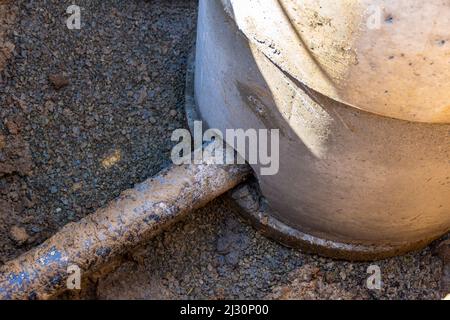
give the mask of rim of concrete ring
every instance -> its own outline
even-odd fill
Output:
[[[426,247],[431,242],[440,237],[435,237],[415,242],[406,242],[401,244],[391,245],[367,245],[346,243],[323,239],[300,231],[284,223],[275,217],[271,210],[267,205],[267,201],[261,193],[256,178],[251,181],[245,182],[229,193],[232,200],[242,217],[262,234],[267,237],[285,246],[306,252],[330,258],[354,261],[371,261],[380,260],[400,255]],[[187,63],[185,95],[185,110],[187,123],[192,133],[194,126],[194,121],[202,121],[198,111],[195,96],[195,45],[193,48],[188,58]]]

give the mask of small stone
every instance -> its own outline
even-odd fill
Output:
[[[20,128],[19,127],[15,122],[8,120],[6,124],[6,126],[8,130],[11,134],[16,135],[20,132]]]
[[[9,197],[12,201],[17,202],[19,199],[19,194],[16,192],[10,192],[9,195]]]
[[[29,238],[29,236],[26,231],[23,227],[13,226],[10,231],[10,233],[11,239],[20,244],[25,243]]]
[[[178,113],[177,112],[176,110],[170,110],[170,116],[172,117],[176,117]]]
[[[75,192],[76,191],[80,190],[82,187],[82,182],[77,182],[73,184],[71,188],[71,191]]]
[[[27,208],[32,208],[34,205],[35,204],[33,200],[26,197],[25,196],[22,200],[23,205]]]
[[[5,148],[6,144],[6,139],[4,135],[0,135],[0,150],[4,148]]]
[[[217,252],[222,255],[228,254],[231,250],[231,243],[229,239],[225,237],[222,237],[218,239],[216,247]]]
[[[54,111],[54,108],[55,104],[51,101],[49,100],[45,102],[45,105],[44,105],[47,111],[52,112]]]
[[[53,74],[49,76],[49,79],[53,86],[58,90],[70,84],[68,77],[63,74],[62,73],[60,74]]]
[[[36,226],[32,226],[31,229],[32,233],[40,233],[42,230],[40,227]]]
[[[28,108],[27,104],[24,100],[20,99],[18,100],[17,101],[19,105],[19,106],[23,112],[28,112]]]
[[[231,252],[225,256],[225,260],[229,265],[234,267],[238,265],[240,258],[240,256],[238,252],[237,251],[233,251]]]
[[[80,128],[78,127],[73,127],[72,130],[73,135],[78,136],[80,135]]]
[[[148,93],[147,92],[147,88],[145,87],[143,87],[140,92],[137,100],[137,104],[140,105],[144,103],[146,101]]]

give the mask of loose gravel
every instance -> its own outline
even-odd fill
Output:
[[[81,8],[81,30],[69,30],[66,26],[68,2],[40,0],[11,2],[5,6],[17,16],[7,38],[15,45],[14,56],[2,73],[0,95],[2,125],[0,129],[6,137],[27,142],[32,159],[32,173],[15,170],[2,185],[2,197],[12,206],[11,202],[20,203],[13,209],[1,213],[0,254],[2,260],[9,259],[46,238],[68,222],[78,220],[118,196],[121,191],[156,173],[168,164],[171,146],[170,136],[174,129],[185,127],[183,111],[186,58],[192,45],[195,31],[196,2],[183,0],[173,1],[76,1]],[[11,234],[11,229],[17,224],[27,232],[29,239],[27,243],[18,243]],[[7,123],[14,123],[20,132],[20,139],[8,130]],[[13,179],[17,179],[15,188],[10,187]],[[19,157],[13,154],[6,161]],[[27,206],[19,205],[26,201],[31,203]]]

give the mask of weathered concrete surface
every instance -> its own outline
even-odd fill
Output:
[[[296,54],[280,51],[276,43],[247,32],[243,17],[235,18],[241,14],[257,20],[258,14],[245,6],[261,11],[275,1],[235,1],[225,10],[220,0],[204,1],[200,3],[196,63],[195,94],[200,116],[210,126],[224,132],[228,128],[257,129],[280,129],[280,171],[275,176],[258,176],[262,192],[271,207],[274,218],[304,234],[341,244],[401,248],[405,250],[417,243],[426,244],[450,231],[450,163],[449,123],[428,123],[407,121],[378,115],[372,112],[363,111],[330,98],[326,91],[324,95],[302,83],[302,79],[291,73],[276,57],[295,63],[299,61],[300,51]],[[259,173],[259,166],[254,165],[255,172]],[[262,47],[273,52],[270,56]],[[273,32],[264,27],[262,31]],[[296,1],[279,1],[284,3]]]
[[[213,199],[235,186],[246,178],[251,171],[246,165],[240,166],[212,165],[195,165],[173,166],[132,189],[125,192],[106,207],[78,222],[69,224],[46,242],[0,268],[0,299],[48,299],[66,288],[69,266],[76,265],[84,272],[97,269],[109,260],[153,236],[180,219],[187,213],[204,205]]]
[[[450,8],[447,1],[435,0],[431,1],[411,0],[388,1],[380,0],[340,1],[316,0],[254,0],[244,1],[222,0],[228,12],[242,33],[255,47],[284,71],[305,85],[333,99],[370,112],[403,120],[436,123],[450,123],[450,92],[447,87],[450,80],[450,67],[448,63],[450,48],[449,36]]]

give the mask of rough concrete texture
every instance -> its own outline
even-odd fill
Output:
[[[450,147],[449,138],[450,124],[431,124],[404,121],[365,112],[333,100],[311,89],[287,71],[285,63],[296,63],[300,55],[294,52],[275,54],[282,62],[269,58],[267,51],[276,51],[280,43],[268,41],[258,32],[244,37],[241,33],[246,31],[243,25],[234,23],[218,0],[200,0],[197,45],[195,92],[199,113],[206,124],[223,132],[229,128],[251,129],[256,128],[279,129],[279,170],[272,176],[261,171],[265,166],[260,163],[251,163],[257,175],[262,192],[271,205],[274,217],[308,236],[313,236],[320,240],[333,241],[328,247],[344,248],[350,244],[367,248],[365,252],[381,258],[421,247],[450,232],[450,164]],[[275,7],[279,1],[256,1],[233,1],[234,15],[243,15],[242,21],[262,19],[264,8],[270,3]],[[259,14],[238,8],[250,3]],[[293,0],[286,0],[285,3],[300,3]],[[261,32],[268,30],[260,24]],[[398,70],[388,68],[393,74]],[[345,255],[353,258],[348,250]],[[415,88],[421,91],[419,82]],[[288,40],[280,36],[279,41]]]
[[[0,14],[15,12],[17,16],[12,30],[8,29],[6,37],[14,46],[13,55],[0,74],[0,130],[6,141],[20,141],[21,158],[28,164],[10,174],[0,176],[0,264],[39,244],[69,222],[79,220],[116,197],[123,191],[155,174],[167,165],[171,146],[170,135],[173,129],[186,126],[183,111],[186,58],[191,46],[195,29],[196,1],[176,0],[164,1],[150,0],[77,1],[82,8],[82,31],[70,33],[65,26],[66,3],[55,0],[17,0],[1,8]],[[380,262],[384,283],[381,292],[366,290],[365,285],[367,263],[356,264],[325,259],[288,249],[265,238],[240,221],[228,199],[224,197],[196,212],[183,222],[117,261],[115,265],[86,281],[82,294],[67,293],[63,298],[263,298],[363,298],[436,299],[441,297],[440,288],[441,262],[430,247],[420,252]],[[59,89],[49,79],[51,75],[61,75],[69,80],[69,84]],[[2,153],[1,161],[7,163],[9,158]],[[18,125],[7,127],[10,118]]]

